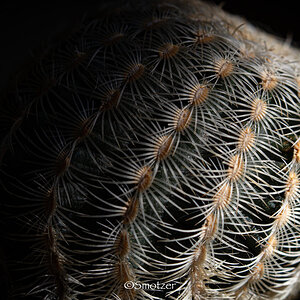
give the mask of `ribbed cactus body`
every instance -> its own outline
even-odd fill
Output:
[[[33,67],[1,101],[1,199],[3,243],[9,299],[183,299],[285,299],[296,290],[299,276],[300,172],[300,138],[299,63],[294,59],[296,50],[290,49],[283,55],[285,48],[271,50],[268,45],[280,43],[246,25],[217,8],[201,2],[170,2],[154,4],[125,5],[111,9],[86,23],[66,40],[44,54]]]

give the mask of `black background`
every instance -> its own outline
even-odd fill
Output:
[[[31,50],[36,48],[46,42],[49,37],[54,36],[80,21],[85,12],[91,12],[102,0],[90,2],[62,2],[58,3],[47,1],[40,1],[30,5],[27,1],[19,2],[11,0],[12,1],[3,1],[0,5],[0,89],[5,86],[9,78],[26,60],[30,55]],[[223,6],[223,8],[229,12],[243,16],[256,25],[269,32],[276,34],[285,39],[292,38],[293,44],[300,47],[300,12],[297,6],[297,0],[291,1],[263,1],[251,0],[245,1],[241,0],[209,1]]]

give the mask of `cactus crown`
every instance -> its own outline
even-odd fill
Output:
[[[132,7],[126,5],[85,23],[79,31],[44,55],[26,76],[1,102],[1,181],[3,188],[3,216],[2,231],[6,232],[4,249],[15,266],[10,273],[11,298],[24,299],[182,299],[285,299],[292,291],[299,277],[299,253],[300,136],[299,64],[270,50],[256,41],[218,8],[202,3],[172,2]]]

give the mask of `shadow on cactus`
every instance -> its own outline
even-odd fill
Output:
[[[120,299],[124,300],[143,299],[286,299],[297,292],[300,274],[299,264],[300,248],[299,232],[300,212],[300,116],[299,86],[300,64],[297,60],[298,50],[287,47],[274,38],[255,29],[240,19],[225,13],[221,9],[208,4],[191,0],[187,2],[171,0],[157,4],[127,4],[119,9],[107,7],[106,12],[86,21],[78,31],[45,53],[1,100],[1,218],[3,269],[8,299]]]

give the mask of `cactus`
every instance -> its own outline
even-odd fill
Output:
[[[127,299],[285,299],[296,294],[300,275],[299,255],[300,187],[300,65],[297,61],[298,50],[287,46],[268,34],[258,31],[254,27],[210,4],[193,0],[185,1],[170,0],[166,2],[108,5],[96,16],[87,20],[65,40],[42,53],[29,70],[19,76],[13,88],[7,91],[1,101],[1,235],[8,299]]]

